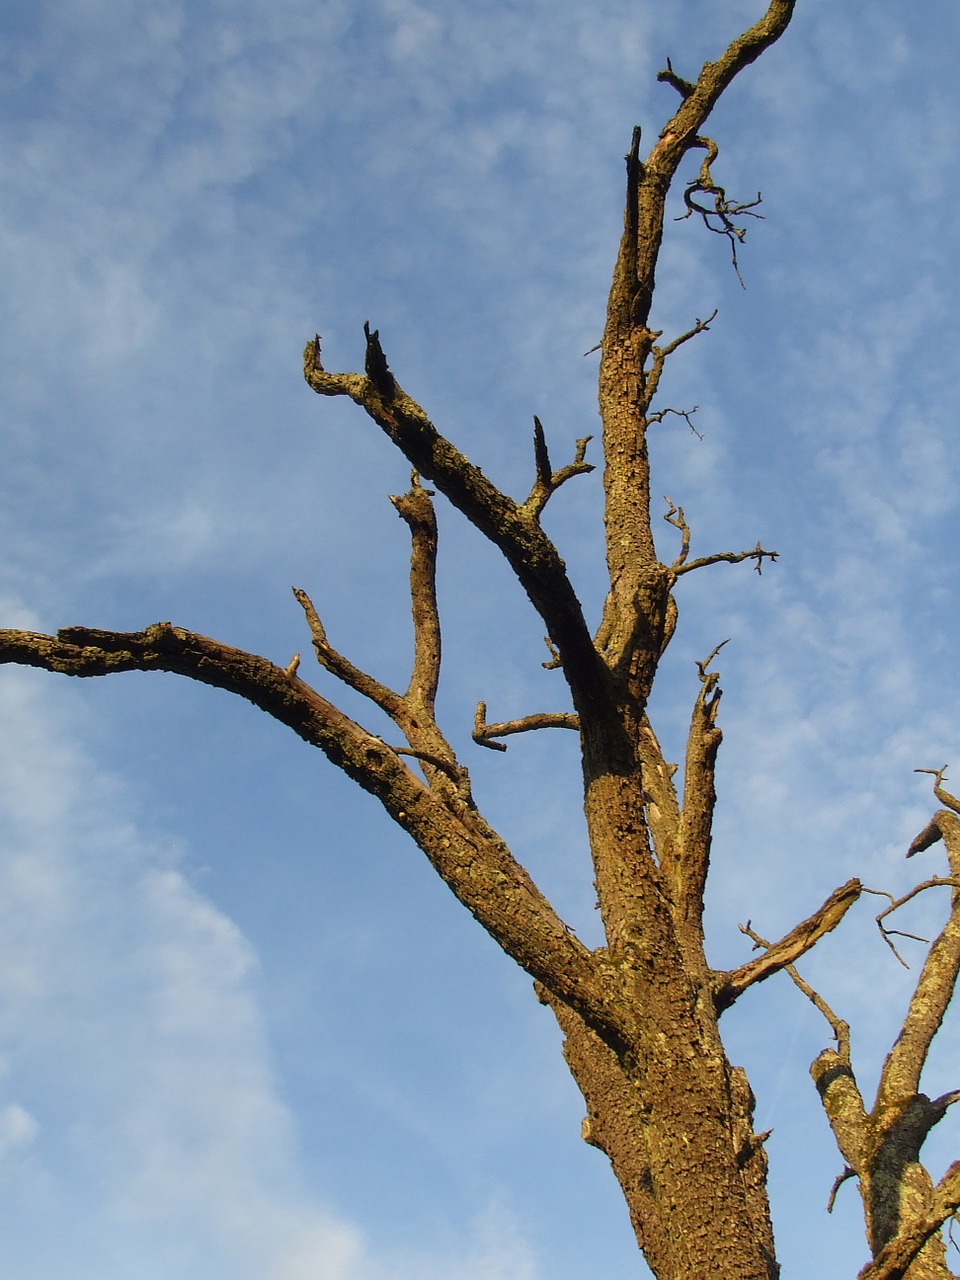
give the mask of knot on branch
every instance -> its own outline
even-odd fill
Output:
[[[419,474],[415,469],[411,474],[411,489],[404,495],[390,495],[389,500],[397,512],[412,530],[426,529],[436,534],[436,519],[431,499],[435,491],[424,487],[421,483]]]

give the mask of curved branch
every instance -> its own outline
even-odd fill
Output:
[[[960,814],[960,801],[945,789],[942,784],[947,771],[947,765],[938,770],[924,769],[916,769],[915,772],[933,775],[935,779],[934,788],[934,794],[940,801],[955,813]]]
[[[608,1011],[592,954],[572,934],[501,839],[471,807],[450,794],[440,797],[406,767],[395,751],[350,718],[292,673],[264,658],[162,621],[134,634],[79,627],[65,628],[54,636],[15,630],[0,630],[0,662],[27,665],[78,677],[92,677],[127,671],[169,671],[243,697],[292,729],[379,801],[396,822],[411,835],[455,895],[511,958],[579,1013],[598,1033],[614,1044],[621,1032],[615,1016]]]
[[[707,154],[702,163],[698,177],[688,184],[683,195],[686,212],[675,220],[684,220],[694,214],[699,215],[705,227],[711,232],[725,236],[731,246],[732,264],[741,286],[745,287],[739,268],[737,246],[746,238],[746,228],[737,225],[734,219],[746,215],[760,220],[762,216],[754,211],[763,201],[759,192],[754,201],[740,202],[730,200],[724,188],[716,184],[710,167],[720,153],[715,140],[698,136],[693,145],[705,149]],[[712,206],[703,205],[695,197],[702,194],[712,198]]]

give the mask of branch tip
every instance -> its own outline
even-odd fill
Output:
[[[396,390],[396,382],[390,370],[379,339],[379,330],[371,330],[368,320],[364,322],[363,328],[366,342],[365,371],[369,379],[381,394],[390,398]]]

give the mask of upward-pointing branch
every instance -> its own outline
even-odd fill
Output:
[[[733,77],[779,38],[789,23],[796,0],[771,0],[765,15],[715,61],[705,63],[695,82],[683,79],[669,67],[661,76],[679,92],[682,100],[644,162],[640,156],[640,131],[636,128],[626,160],[627,178],[623,231],[609,295],[599,377],[599,401],[603,427],[606,550],[610,589],[604,612],[604,634],[611,664],[627,674],[633,696],[646,698],[652,668],[669,636],[667,596],[674,583],[658,561],[651,521],[650,470],[646,435],[652,419],[650,408],[666,358],[679,342],[656,348],[660,334],[649,325],[668,192],[686,153],[702,146],[701,128]],[[680,342],[708,327],[709,321],[699,322]],[[650,615],[637,626],[633,620],[646,609]]]
[[[545,623],[550,639],[560,655],[578,713],[588,716],[608,703],[609,695],[604,668],[596,652],[578,600],[555,545],[539,525],[536,509],[519,504],[500,490],[448,440],[440,434],[419,405],[403,391],[389,369],[376,331],[366,326],[366,374],[332,374],[323,368],[318,338],[308,343],[303,356],[306,382],[321,396],[348,396],[363,409],[414,466],[501,551]]]

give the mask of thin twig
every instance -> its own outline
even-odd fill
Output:
[[[676,569],[678,576],[691,571],[719,563],[728,563],[735,564],[752,559],[756,561],[755,568],[758,574],[762,574],[762,565],[764,558],[774,564],[780,556],[778,552],[764,550],[759,541],[755,547],[749,550],[735,553],[729,552],[719,553],[699,558],[684,564]]]

